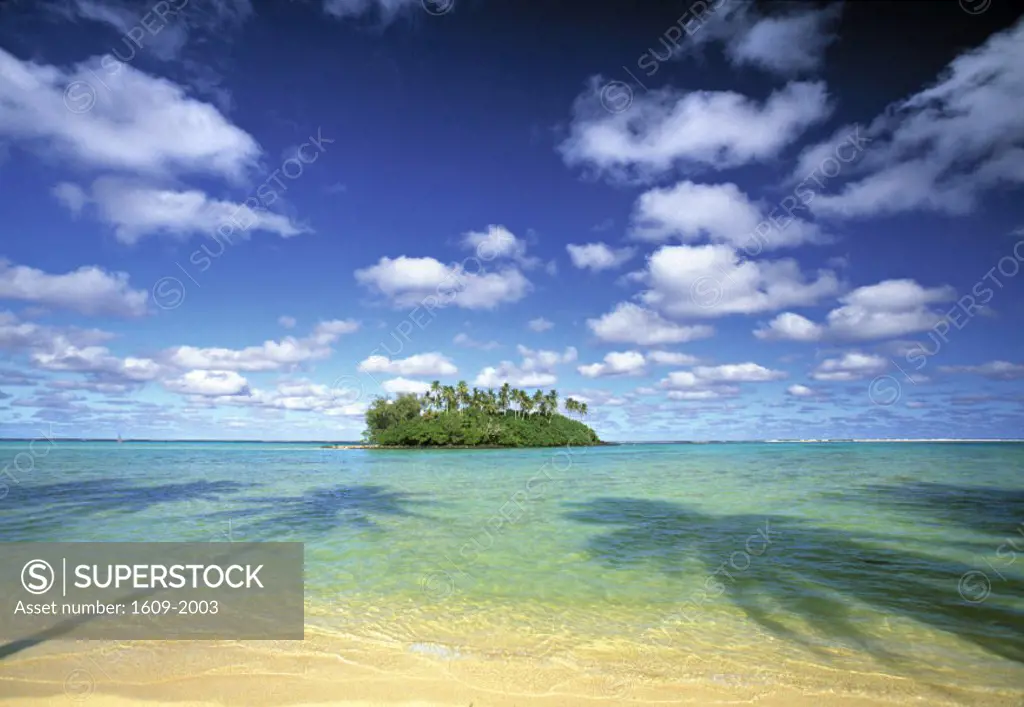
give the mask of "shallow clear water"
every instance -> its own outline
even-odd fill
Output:
[[[0,442],[0,460],[8,465],[7,494],[0,502],[0,541],[209,541],[294,540],[306,542],[307,622],[323,630],[395,643],[448,657],[499,650],[587,665],[630,660],[638,672],[660,662],[697,677],[728,664],[732,678],[750,683],[813,668],[843,674],[882,673],[935,685],[973,686],[1003,691],[1024,687],[1024,444],[782,444],[640,445],[564,450],[397,451],[321,450],[317,445],[269,443],[38,443],[29,457],[27,442]]]

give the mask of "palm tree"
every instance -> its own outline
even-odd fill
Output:
[[[424,409],[428,411],[448,412],[457,411],[461,413],[467,410],[484,413],[488,415],[507,414],[510,410],[517,416],[526,417],[534,413],[546,416],[550,416],[559,412],[559,393],[553,389],[545,393],[541,390],[535,390],[532,396],[524,390],[512,387],[506,382],[496,392],[492,389],[470,388],[465,381],[459,381],[456,386],[442,385],[436,379],[421,397]],[[570,397],[564,399],[564,408],[567,413],[578,413],[585,418],[589,411],[588,405]]]
[[[529,416],[532,412],[534,403],[533,400],[527,392],[521,390],[522,402],[525,416]]]
[[[441,394],[442,388],[440,382],[437,380],[433,380],[431,384],[430,391],[425,395],[429,409],[435,405],[439,411],[441,407]]]
[[[558,409],[558,396],[556,390],[553,389],[549,391],[546,397],[546,401],[549,415],[552,414],[557,413]]]
[[[474,388],[472,396],[473,398],[473,406],[475,410],[483,412],[487,414],[492,414],[489,391]]]

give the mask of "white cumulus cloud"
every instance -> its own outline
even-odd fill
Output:
[[[191,395],[212,397],[246,395],[250,395],[251,391],[247,380],[235,371],[211,370],[192,370],[178,377],[165,380],[163,384],[167,389],[185,395]]]
[[[780,314],[765,326],[753,332],[758,338],[809,341],[825,339],[854,341],[890,338],[929,330],[945,319],[946,315],[943,311],[934,309],[931,305],[954,300],[957,292],[951,287],[925,288],[912,279],[893,279],[858,288],[840,298],[841,306],[829,312],[823,325],[819,325],[804,317],[790,312]]]
[[[791,4],[783,12],[767,15],[755,3],[726,3],[709,14],[709,18],[692,37],[693,42],[700,44],[716,41],[721,42],[727,58],[735,66],[750,65],[780,76],[804,74],[818,70],[822,66],[825,50],[838,38],[835,28],[841,12],[841,3],[833,3],[821,8]]]
[[[635,95],[628,109],[617,113],[611,112],[602,103],[602,92],[607,82],[596,76],[582,95],[575,102],[569,136],[558,148],[569,166],[581,166],[616,179],[647,179],[662,175],[682,166],[723,169],[771,159],[792,143],[809,127],[825,119],[831,112],[825,84],[812,82],[795,82],[775,91],[762,102],[732,91],[681,91],[668,87]]]
[[[860,380],[872,376],[876,376],[886,370],[889,362],[881,356],[853,351],[844,354],[838,358],[831,358],[823,360],[810,375],[814,380],[829,382],[847,382]]]
[[[668,344],[682,343],[711,336],[715,332],[712,327],[705,325],[683,325],[672,322],[664,318],[657,313],[632,303],[620,303],[610,312],[597,318],[587,320],[588,327],[602,341],[618,343],[631,343],[643,346],[654,346]]]
[[[636,249],[629,247],[615,249],[601,242],[584,244],[568,244],[566,247],[573,265],[580,269],[589,269],[595,272],[617,268],[633,257]]]
[[[789,211],[780,205],[768,207],[753,203],[734,183],[705,184],[683,181],[671,187],[655,188],[641,195],[634,206],[632,236],[642,240],[660,242],[674,238],[682,242],[696,242],[705,238],[714,243],[722,243],[745,249],[747,253],[755,255],[765,250],[822,242],[826,239],[817,226],[791,213],[803,204],[794,199]]]
[[[312,361],[325,359],[333,353],[332,344],[343,335],[355,332],[359,327],[359,323],[351,320],[333,320],[319,323],[309,335],[301,338],[289,336],[277,341],[269,340],[260,345],[236,349],[212,347],[177,346],[164,351],[160,358],[168,364],[179,368],[206,369],[250,372],[284,370]]]
[[[578,366],[578,372],[585,377],[592,378],[621,375],[638,375],[643,373],[646,361],[642,353],[635,351],[627,351],[623,352],[611,352],[604,356],[603,362]]]
[[[667,390],[669,399],[683,401],[714,399],[738,394],[740,389],[736,384],[743,383],[761,383],[784,379],[788,375],[783,371],[770,369],[752,362],[712,366],[697,366],[689,370],[672,371],[658,383],[659,388]]]
[[[67,71],[54,66],[21,60],[0,48],[0,95],[5,96],[0,115],[0,135],[41,151],[88,167],[121,170],[158,175],[180,172],[214,174],[237,180],[254,167],[262,152],[250,134],[230,123],[216,107],[190,97],[185,89],[168,80],[147,75],[129,64],[121,64],[113,56],[96,57]],[[96,79],[103,76],[102,86]],[[116,71],[109,68],[113,61]]]
[[[123,243],[132,244],[147,235],[164,234],[184,239],[196,234],[212,236],[222,229],[228,245],[236,238],[245,238],[250,232],[263,231],[274,233],[285,238],[308,232],[309,228],[295,223],[284,215],[234,202],[212,199],[202,191],[167,189],[140,182],[114,178],[101,178],[94,182],[90,196],[84,203],[92,205],[100,219],[113,227],[115,236]]]
[[[821,269],[813,280],[804,275],[794,259],[745,261],[733,247],[722,245],[663,246],[649,257],[647,269],[636,277],[650,288],[639,296],[643,303],[669,317],[717,317],[732,314],[752,314],[794,306],[809,306],[839,291],[840,283],[833,272]]]
[[[503,361],[496,365],[483,368],[474,381],[474,385],[482,387],[499,387],[506,382],[513,386],[525,388],[536,388],[554,385],[557,381],[556,368],[560,365],[575,362],[579,356],[575,347],[568,347],[562,352],[551,350],[535,350],[521,345],[516,348],[523,358],[519,364],[509,361]]]
[[[65,274],[51,274],[31,267],[14,265],[0,258],[0,300],[17,300],[34,304],[65,309],[88,315],[142,316],[147,310],[148,291],[131,289],[126,273],[109,273],[96,266],[84,266]]]
[[[449,358],[438,352],[431,352],[409,356],[404,359],[393,360],[381,355],[372,355],[361,362],[357,368],[362,372],[371,373],[381,373],[402,376],[448,376],[458,374],[458,369]]]
[[[981,195],[1002,185],[1018,185],[1024,182],[1024,113],[1019,109],[1020,97],[1024,92],[1024,19],[1011,28],[990,37],[981,47],[965,52],[952,61],[935,83],[886,109],[865,131],[871,145],[849,174],[851,178],[837,193],[818,195],[809,205],[814,212],[834,218],[856,218],[915,211],[961,214],[976,210]],[[830,151],[834,140],[806,148],[792,177],[801,180],[820,162],[821,155]],[[836,134],[853,130],[849,125]]]
[[[698,359],[692,355],[676,352],[656,350],[647,353],[647,360],[652,363],[662,365],[667,365],[690,366],[698,363]]]
[[[517,268],[505,267],[490,272],[473,270],[469,271],[460,264],[446,265],[431,257],[414,257],[400,256],[396,258],[382,257],[377,264],[354,272],[357,282],[383,296],[396,308],[423,306],[434,308],[453,306],[473,310],[490,310],[502,304],[519,301],[532,289],[531,284]]]

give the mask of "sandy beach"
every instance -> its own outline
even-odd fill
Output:
[[[1019,707],[1021,694],[945,689],[882,673],[832,671],[809,665],[798,671],[781,662],[756,674],[740,673],[738,667],[659,647],[595,646],[576,652],[572,659],[560,655],[524,656],[501,650],[471,656],[436,645],[401,645],[327,635],[308,629],[305,642],[51,642],[5,659],[0,672],[4,704],[15,706],[82,705],[109,707],[163,703],[197,707],[211,705],[259,707],[278,705],[403,705],[409,707],[578,707],[600,705],[721,705],[754,704],[769,707],[874,707],[915,704]]]

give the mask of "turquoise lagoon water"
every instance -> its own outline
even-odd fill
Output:
[[[318,629],[457,657],[502,649],[541,659],[576,660],[581,667],[632,661],[629,674],[690,670],[694,679],[726,675],[750,685],[816,669],[834,677],[880,674],[938,687],[963,686],[1005,695],[1024,688],[1024,444],[921,443],[638,445],[562,450],[406,451],[328,450],[302,443],[58,443],[26,457],[27,442],[0,442],[0,458],[10,471],[0,502],[0,541],[301,541],[306,543],[307,622]]]

